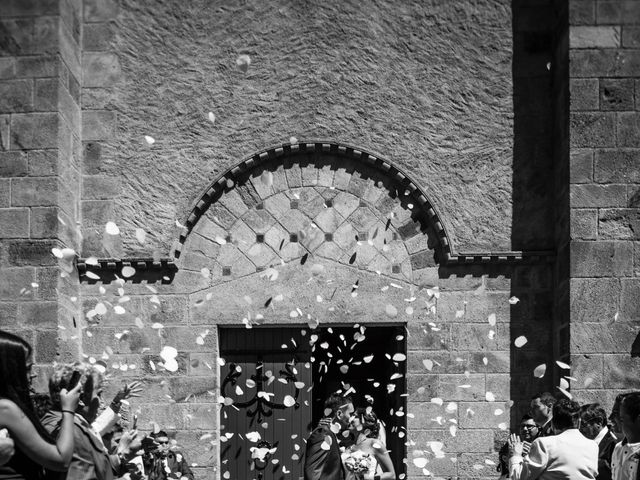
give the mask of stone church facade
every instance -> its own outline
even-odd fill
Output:
[[[599,401],[608,409],[619,392],[637,388],[640,263],[640,2],[588,0],[373,2],[146,2],[139,0],[1,0],[0,23],[0,327],[21,334],[34,345],[43,390],[51,362],[81,359],[104,365],[111,377],[106,396],[124,380],[143,379],[145,395],[133,404],[143,430],[156,424],[172,433],[201,478],[298,478],[306,430],[321,414],[319,403],[331,386],[371,397],[385,422],[396,469],[407,477],[494,477],[498,449],[536,391],[568,392],[579,401]],[[250,441],[238,437],[250,430],[260,431],[262,446],[278,448],[262,462],[247,457]]]

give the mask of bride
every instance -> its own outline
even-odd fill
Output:
[[[395,470],[385,445],[379,438],[379,432],[380,424],[377,417],[370,407],[366,408],[358,408],[352,417],[349,428],[350,432],[356,442],[341,455],[346,475],[344,480],[396,480]]]

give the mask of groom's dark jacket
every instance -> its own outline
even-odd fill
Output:
[[[307,441],[304,468],[304,480],[344,480],[344,474],[337,437],[328,426],[322,425],[318,425],[312,432]],[[325,440],[330,444],[328,450],[323,449],[321,446]]]

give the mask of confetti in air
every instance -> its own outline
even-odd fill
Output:
[[[149,145],[153,145],[155,143],[155,139],[152,137],[147,135],[144,137],[147,144]]]
[[[251,59],[249,55],[243,54],[244,55],[239,55],[236,60],[236,64],[239,69],[244,73],[246,73],[251,63]]]

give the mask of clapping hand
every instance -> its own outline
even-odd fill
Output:
[[[517,434],[511,434],[508,441],[509,449],[509,456],[519,455],[523,455],[523,449],[524,445],[520,438]]]
[[[4,465],[11,459],[14,454],[15,450],[14,441],[9,437],[6,429],[2,429],[0,432],[0,466]]]
[[[114,402],[119,403],[123,400],[128,399],[132,397],[140,397],[140,393],[142,392],[142,385],[140,381],[135,381],[129,384],[125,384],[117,393],[113,400]]]
[[[117,453],[122,455],[128,460],[136,456],[138,451],[142,448],[142,444],[144,439],[146,438],[146,434],[143,433],[136,430],[129,430],[131,431],[124,432],[121,438],[117,448]]]

